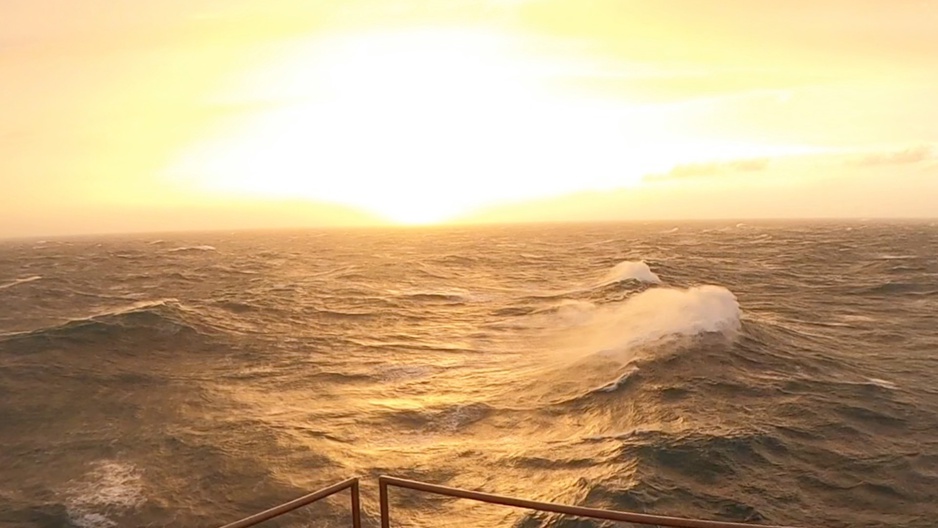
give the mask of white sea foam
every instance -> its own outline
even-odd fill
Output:
[[[104,460],[93,463],[90,469],[81,479],[71,482],[67,489],[65,502],[67,513],[74,524],[82,528],[111,528],[119,525],[111,517],[139,507],[146,502],[141,474],[134,465],[111,460]]]
[[[603,284],[607,284],[631,279],[646,283],[657,284],[661,283],[660,279],[649,267],[644,261],[623,261],[613,267],[605,276],[602,281]]]
[[[647,290],[618,303],[597,306],[590,303],[574,303],[557,312],[556,321],[562,340],[570,346],[562,346],[564,353],[576,356],[599,353],[607,357],[617,357],[621,353],[668,339],[715,333],[732,339],[739,330],[741,313],[736,296],[726,288],[709,285],[685,289],[657,288]]]
[[[198,245],[194,246],[184,246],[170,249],[167,251],[171,253],[182,252],[207,251],[216,251],[215,247],[208,245]]]
[[[0,290],[6,289],[21,284],[32,282],[41,279],[42,277],[38,275],[34,275],[36,276],[32,276],[20,279],[15,280],[9,283],[4,284],[0,284]]]
[[[883,388],[893,390],[897,389],[897,385],[893,382],[877,378],[867,378],[867,382],[873,385]]]
[[[597,391],[602,392],[614,392],[621,386],[627,382],[630,376],[639,371],[639,367],[633,366],[614,381],[606,384],[596,389]]]
[[[100,311],[89,318],[113,316],[118,316],[138,311],[146,310],[152,308],[158,308],[173,305],[178,305],[178,299],[172,298],[162,298],[164,299],[147,300],[135,302],[128,305],[117,307],[108,310]]]

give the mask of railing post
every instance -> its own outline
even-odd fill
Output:
[[[355,479],[350,488],[352,523],[353,528],[361,528],[360,498],[359,483],[357,479]]]
[[[246,528],[254,526],[271,519],[290,512],[335,494],[347,488],[352,489],[352,501],[354,506],[359,502],[358,491],[358,478],[352,478],[298,498],[291,501],[250,516],[235,522],[224,525],[222,528]],[[353,508],[353,524],[354,528],[360,528],[360,518],[357,518],[358,508]]]
[[[388,484],[385,480],[384,476],[379,476],[379,496],[380,508],[381,528],[390,528],[390,522],[388,490]]]

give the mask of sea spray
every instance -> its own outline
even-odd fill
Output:
[[[707,285],[684,289],[670,288],[653,288],[637,294],[621,302],[602,305],[580,302],[566,304],[555,315],[556,330],[562,342],[573,345],[573,351],[568,347],[561,348],[564,354],[578,356],[600,352],[605,355],[627,353],[631,350],[669,339],[707,334],[720,334],[729,338],[733,337],[740,327],[740,309],[736,296],[729,290],[719,286]]]

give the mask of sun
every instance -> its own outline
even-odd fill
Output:
[[[514,51],[510,39],[487,33],[436,30],[337,37],[292,45],[288,53],[234,83],[227,100],[243,101],[261,108],[233,127],[191,146],[171,168],[208,191],[274,198],[297,198],[346,204],[367,210],[397,223],[414,224],[442,222],[486,205],[571,192],[596,187],[623,186],[637,181],[650,167],[646,149],[641,148],[642,123],[634,108],[560,96],[550,91],[546,82],[556,69]]]

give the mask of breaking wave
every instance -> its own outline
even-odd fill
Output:
[[[196,245],[194,246],[186,246],[178,247],[167,250],[168,253],[193,252],[216,251],[216,247],[209,245]]]
[[[649,267],[644,261],[623,261],[612,268],[601,281],[602,285],[629,280],[634,280],[645,283],[652,284],[660,284],[661,280]]]
[[[584,301],[571,301],[564,303],[556,313],[556,320],[564,333],[574,338],[590,351],[612,351],[632,349],[666,339],[712,333],[733,337],[740,327],[741,311],[736,296],[726,288],[708,285],[684,289],[668,288],[653,288],[634,295],[622,302],[600,305]]]

